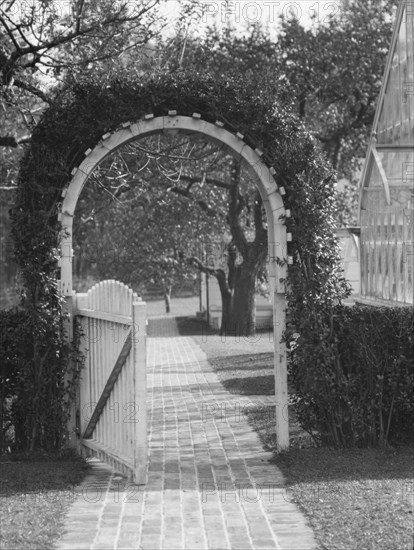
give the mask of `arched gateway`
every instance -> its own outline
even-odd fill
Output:
[[[121,129],[105,134],[96,146],[85,153],[85,157],[79,166],[73,170],[72,178],[68,186],[63,192],[63,200],[59,215],[62,226],[61,253],[61,290],[70,302],[72,294],[72,227],[77,202],[81,192],[90,175],[100,162],[117,149],[126,143],[160,133],[164,134],[182,132],[202,135],[206,139],[226,146],[235,157],[245,160],[257,174],[258,186],[264,205],[268,222],[269,264],[270,285],[273,292],[274,324],[276,401],[278,405],[276,415],[278,442],[280,448],[286,448],[289,444],[289,438],[287,422],[287,381],[285,344],[281,342],[283,332],[285,325],[285,286],[283,282],[286,278],[286,267],[277,263],[275,258],[283,258],[287,250],[286,226],[281,221],[286,214],[280,190],[273,176],[275,170],[267,166],[262,159],[263,152],[258,149],[253,150],[243,139],[243,134],[233,133],[224,128],[220,120],[213,124],[202,119],[201,114],[194,112],[191,117],[177,115],[175,110],[168,112],[167,116],[154,117],[151,112],[135,123],[124,123]]]
[[[103,160],[124,144],[156,134],[181,133],[193,134],[219,144],[237,158],[245,160],[256,174],[257,184],[267,214],[269,253],[269,273],[274,305],[274,355],[277,447],[281,451],[289,446],[286,347],[281,335],[285,329],[286,291],[291,300],[302,300],[304,284],[301,270],[291,271],[292,258],[301,262],[308,255],[307,266],[318,261],[313,248],[315,242],[324,255],[335,254],[324,211],[332,193],[331,173],[317,152],[313,141],[296,117],[272,98],[252,90],[247,90],[244,82],[233,83],[204,76],[179,74],[156,79],[143,83],[128,80],[94,84],[85,81],[63,92],[44,116],[34,133],[32,144],[22,164],[14,221],[17,256],[30,292],[50,302],[52,293],[44,290],[56,272],[53,249],[60,249],[60,291],[65,297],[70,310],[72,295],[72,225],[78,199],[88,177]],[[289,291],[286,286],[290,273],[294,273]],[[17,229],[24,226],[32,229],[21,234]],[[33,265],[37,271],[35,282],[32,277]]]

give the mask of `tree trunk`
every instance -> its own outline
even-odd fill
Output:
[[[255,293],[256,271],[249,263],[242,263],[238,268],[237,278],[234,291],[232,302],[231,314],[227,331],[238,336],[251,336],[255,334],[256,316],[255,299]]]
[[[226,335],[226,328],[228,325],[231,317],[232,311],[232,293],[227,282],[225,272],[222,270],[216,270],[214,274],[218,282],[221,295],[222,307],[222,315],[220,331],[220,335]]]
[[[166,313],[170,313],[171,307],[171,286],[165,286],[164,291],[164,299],[165,301]]]
[[[222,303],[222,315],[220,331],[220,336],[225,335],[229,333],[228,329],[231,325],[232,316],[233,310],[232,312],[233,298],[231,292],[223,293],[222,291],[221,295]]]

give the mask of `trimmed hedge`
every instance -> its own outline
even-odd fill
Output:
[[[300,424],[320,442],[336,446],[383,446],[409,434],[414,423],[414,307],[379,307],[356,305],[352,307],[338,306],[331,310],[329,327],[316,335],[314,330],[306,327],[306,323],[291,352],[290,374],[295,392],[293,399]]]

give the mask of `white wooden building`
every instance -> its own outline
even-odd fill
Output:
[[[414,239],[414,3],[404,0],[399,4],[389,53],[362,175],[360,191],[360,264],[361,280],[360,299],[365,302],[383,304],[408,305],[413,303]]]

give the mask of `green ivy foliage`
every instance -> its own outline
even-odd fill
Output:
[[[13,410],[13,403],[20,398],[19,394],[22,388],[20,382],[25,364],[24,344],[30,335],[23,330],[26,325],[27,316],[25,312],[17,309],[0,310],[0,415],[1,419],[0,424],[0,452],[9,447],[15,438],[19,439],[19,436],[22,432],[22,423]]]
[[[414,419],[414,309],[409,307],[380,307],[357,305],[352,307],[336,306],[331,311],[330,325],[322,326],[318,335],[305,322],[296,346],[292,346],[290,372],[295,391],[293,400],[302,425],[321,442],[337,446],[385,446],[402,438],[411,432]]]
[[[7,447],[28,450],[36,447],[52,449],[59,449],[64,441],[66,431],[61,428],[68,418],[62,405],[66,391],[64,378],[65,366],[68,360],[68,348],[56,330],[57,321],[49,322],[49,316],[44,313],[34,317],[32,311],[13,309],[0,312],[0,371],[2,428],[0,446],[3,450]]]
[[[32,329],[31,340],[34,352],[31,368],[37,379],[27,409],[39,403],[36,394],[44,384],[58,388],[55,395],[50,391],[42,394],[41,409],[63,419],[55,410],[62,398],[61,388],[66,359],[62,353],[63,331],[62,301],[56,285],[59,235],[60,226],[57,218],[62,189],[70,182],[72,170],[82,162],[86,150],[94,147],[105,133],[114,131],[127,121],[136,122],[149,112],[159,117],[175,109],[179,115],[190,115],[198,111],[207,122],[222,121],[228,130],[242,133],[247,144],[264,152],[264,161],[275,168],[275,181],[285,188],[285,207],[291,210],[292,217],[284,220],[294,242],[278,261],[284,263],[289,253],[295,261],[288,269],[287,292],[292,326],[287,332],[287,340],[293,332],[305,328],[315,346],[315,354],[332,356],[331,346],[319,337],[330,328],[330,309],[350,292],[341,272],[338,245],[333,232],[334,187],[335,176],[302,122],[286,105],[288,101],[282,88],[273,98],[253,82],[240,78],[220,78],[194,72],[179,72],[168,75],[156,75],[143,81],[127,75],[110,80],[86,78],[62,89],[34,131],[32,141],[22,161],[12,219],[16,258],[21,268],[23,285],[23,305],[28,313]],[[47,369],[41,359],[47,351]]]
[[[65,340],[61,324],[62,315],[54,317],[55,313],[48,314],[46,302],[37,316],[29,308],[4,310],[0,312],[0,453],[6,449],[25,450],[43,449],[50,451],[59,450],[66,443],[70,404],[74,397],[84,358],[76,349],[76,341],[69,345]],[[75,329],[75,336],[79,337],[79,331]]]

